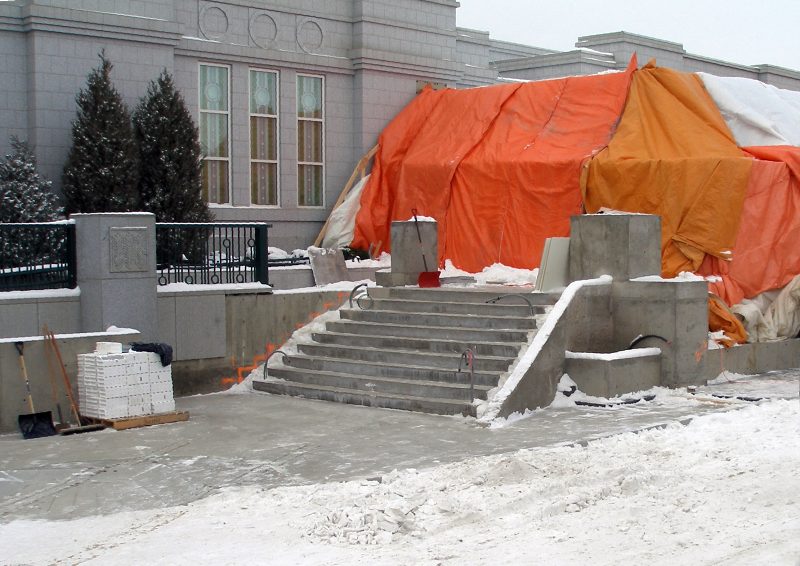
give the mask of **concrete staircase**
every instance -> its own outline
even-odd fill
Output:
[[[356,404],[444,414],[475,415],[471,396],[483,400],[516,358],[521,347],[528,342],[546,312],[557,299],[556,295],[509,290],[505,287],[419,289],[414,287],[375,287],[353,307],[340,309],[340,319],[327,323],[325,331],[313,334],[313,343],[298,344],[298,353],[285,358],[282,364],[268,368],[268,380],[254,380],[253,387],[259,391]],[[463,353],[468,347],[474,351],[474,383],[471,391],[469,371],[462,362],[462,373],[458,372]]]

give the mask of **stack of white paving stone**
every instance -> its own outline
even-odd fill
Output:
[[[82,416],[104,419],[116,419],[163,413],[175,411],[171,371],[171,366],[162,366],[158,354],[147,352],[122,352],[122,345],[118,343],[98,343],[96,352],[78,355],[78,392]]]

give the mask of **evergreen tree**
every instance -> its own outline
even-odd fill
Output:
[[[102,51],[99,56],[101,64],[89,74],[86,89],[80,91],[76,99],[78,107],[77,116],[72,125],[72,135],[73,141],[63,173],[62,186],[67,213],[80,212],[112,212],[137,210],[139,206],[137,191],[139,164],[128,110],[121,97],[110,81],[111,64]]]
[[[58,219],[61,212],[57,204],[57,198],[51,188],[52,183],[37,173],[35,156],[26,143],[12,136],[11,141],[12,151],[0,163],[0,223],[21,223],[46,222]],[[65,245],[62,234],[40,230],[30,227],[5,228],[0,235],[0,269],[17,268],[33,264],[49,263],[48,259]]]
[[[56,220],[61,212],[57,205],[57,198],[52,189],[52,183],[37,172],[36,158],[26,143],[12,136],[11,141],[12,153],[5,156],[4,160],[0,162],[0,223],[41,222]]]
[[[197,130],[182,96],[175,88],[171,75],[165,69],[157,80],[151,82],[147,94],[140,102],[133,115],[134,134],[137,142],[141,167],[139,181],[139,194],[144,210],[154,213],[158,222],[211,222],[212,216],[206,204],[201,197],[201,171],[202,159]]]

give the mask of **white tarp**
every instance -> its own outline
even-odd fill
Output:
[[[800,332],[800,274],[782,289],[765,292],[749,300],[745,299],[742,303],[732,307],[732,311],[744,317],[744,324],[747,331],[749,342],[761,342],[778,339],[796,337]]]
[[[739,147],[785,145],[800,146],[800,92],[786,90],[751,79],[732,77],[720,77],[704,73],[697,73],[703,81],[706,89],[718,107],[733,135]]]
[[[330,215],[327,229],[322,242],[322,247],[327,248],[342,248],[348,246],[353,239],[356,215],[360,207],[360,198],[364,187],[369,179],[369,175],[366,175],[353,187],[343,202]]]

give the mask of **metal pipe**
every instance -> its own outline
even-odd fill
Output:
[[[462,366],[462,362],[466,362],[467,366],[470,371],[470,401],[473,402],[475,398],[474,393],[474,360],[475,354],[473,348],[468,348],[462,352],[459,362],[458,372],[460,375]]]
[[[359,303],[358,305],[358,300],[362,295],[355,297],[356,292],[362,288],[368,287],[369,283],[361,283],[353,288],[350,294],[349,299],[349,307],[353,309],[353,304],[354,298],[359,307],[363,309]],[[371,301],[375,301],[370,297],[369,297]],[[368,296],[368,293],[364,293]]]
[[[501,295],[497,297],[485,301],[485,303],[490,304],[494,304],[505,298],[519,298],[525,301],[529,307],[531,316],[534,316],[534,308],[532,302],[528,298],[523,295],[519,294],[509,294],[505,295]]]
[[[269,354],[266,359],[264,363],[264,380],[268,379],[268,363],[272,356],[276,354],[280,354],[284,357],[282,361],[285,365],[288,357],[286,353],[278,349]]]

